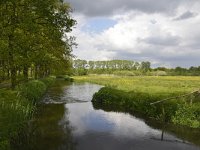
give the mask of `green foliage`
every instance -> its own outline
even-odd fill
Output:
[[[199,119],[200,115],[199,110],[200,110],[199,99],[198,95],[194,95],[184,98],[174,99],[167,101],[162,104],[150,105],[150,103],[167,98],[181,95],[195,90],[199,88],[200,84],[200,77],[170,77],[166,76],[160,77],[136,77],[138,76],[130,77],[106,76],[92,76],[74,77],[76,81],[92,82],[93,83],[104,85],[106,86],[94,95],[93,101],[95,108],[104,108],[110,110],[122,111],[135,112],[139,112],[139,113],[154,119],[163,120],[177,124],[182,125],[186,125],[192,127],[199,127]],[[184,103],[191,101],[192,97],[194,105]],[[163,117],[163,108],[164,108],[165,117]]]
[[[52,84],[54,80],[54,78],[50,77],[48,78],[42,79],[41,81],[37,80],[34,80],[19,86],[15,91],[14,91],[3,89],[0,90],[0,149],[5,150],[3,149],[7,150],[10,149],[10,144],[16,141],[11,141],[14,139],[19,136],[20,136],[19,133],[22,133],[25,127],[26,128],[27,127],[29,122],[32,118],[36,110],[36,102],[40,102],[39,101],[44,94],[46,90],[46,88]]]
[[[82,76],[83,75],[87,75],[88,74],[88,70],[86,69],[81,68],[79,69],[74,69],[74,75],[78,75]]]
[[[0,62],[0,77],[4,78],[6,74],[10,80],[11,78],[12,88],[14,88],[18,82],[20,76],[23,72],[23,77],[26,82],[30,75],[36,79],[45,77],[51,74],[58,74],[65,72],[66,69],[70,67],[71,63],[70,63],[72,55],[71,53],[73,45],[77,45],[74,42],[74,37],[68,36],[67,33],[71,32],[73,27],[77,22],[71,18],[71,9],[68,3],[66,3],[62,0],[51,0],[47,1],[39,0],[31,1],[33,0],[16,0],[18,1],[11,0],[8,0],[0,4]]]
[[[144,72],[145,72],[149,71],[151,67],[151,63],[147,61],[148,62],[141,62],[141,64],[140,69]]]
[[[190,126],[194,128],[200,128],[200,104],[198,103],[196,103],[191,105],[185,104],[180,104],[178,107],[178,109],[172,119],[172,121],[173,123],[187,126]]]
[[[167,72],[165,71],[161,71],[157,70],[159,71],[155,71],[149,72],[149,74],[147,75],[154,76],[167,76]]]
[[[137,70],[133,71],[129,71],[124,70],[120,71],[114,71],[113,73],[114,75],[123,76],[138,76],[143,74],[141,72]]]
[[[65,76],[64,80],[65,78],[65,81],[68,81],[73,82],[75,80],[73,78],[69,76]]]
[[[122,112],[122,110],[130,112],[138,112],[141,114],[148,115],[146,116],[152,117],[158,119],[162,119],[162,110],[160,105],[155,106],[151,106],[150,103],[155,101],[158,100],[158,97],[154,97],[146,93],[134,92],[135,91],[127,92],[126,92],[112,88],[106,87],[105,87],[101,89],[96,93],[94,94],[93,99],[92,101],[97,104],[100,104],[106,107],[112,107],[120,109]]]
[[[150,118],[153,118],[157,120],[168,122],[172,122],[176,124],[189,126],[195,128],[199,128],[200,126],[200,104],[196,105],[196,104],[191,106],[188,104],[181,104],[176,100],[168,101],[162,104],[150,105],[153,102],[157,101],[161,98],[159,95],[155,96],[150,95],[146,93],[134,92],[135,91],[130,92],[126,92],[108,87],[104,87],[101,89],[96,93],[94,95],[92,100],[94,107],[98,109],[101,108],[109,110],[122,111],[133,113],[136,112],[140,114],[144,115]]]
[[[140,72],[139,75],[143,73],[141,72],[145,72],[149,70],[150,70],[150,62],[143,62],[141,63],[128,60],[118,60],[100,61],[89,61],[77,59],[78,60],[74,60],[73,63],[74,71],[75,75],[85,75],[89,73],[92,74],[113,74],[115,71],[115,74],[123,75],[127,75],[131,76],[134,75],[138,75],[138,72]],[[131,72],[133,71],[135,71],[136,72]],[[130,72],[128,72],[129,70]]]
[[[0,149],[3,150],[9,150],[10,148],[9,141],[5,139],[6,140],[1,139],[0,142]]]
[[[200,87],[200,77],[191,77],[161,76],[156,77],[152,76],[143,76],[125,77],[106,75],[91,75],[87,76],[82,76],[74,77],[75,80],[78,81],[90,82],[102,85],[111,86],[115,86],[117,89],[125,91],[134,91],[138,92],[147,93],[154,96],[156,95],[163,96],[160,98],[165,98],[175,96],[181,94],[188,93],[197,89]]]
[[[67,75],[60,75],[55,77],[59,79],[65,79],[63,80],[72,82],[75,80],[73,78]]]
[[[139,76],[143,75],[148,76],[168,76],[166,75],[175,76],[199,76],[200,74],[200,66],[198,67],[193,67],[193,66],[188,69],[187,68],[177,67],[173,69],[169,68],[161,67],[155,68],[151,68],[151,63],[147,61],[139,62],[134,61],[130,60],[118,60],[98,61],[89,61],[77,59],[73,61],[74,75],[78,75],[95,74],[112,74],[122,76]]]
[[[2,150],[5,149],[5,150],[9,149],[10,146],[9,145],[11,141],[11,139],[17,136],[18,132],[20,132],[24,126],[31,119],[35,109],[35,106],[20,95],[19,96],[17,91],[1,90],[0,93],[0,138],[0,146]]]
[[[41,98],[45,92],[47,88],[47,86],[42,81],[36,80],[32,80],[34,81],[31,81],[20,86],[19,85],[19,89],[20,95],[21,95],[32,102],[36,103]]]
[[[51,77],[47,77],[40,80],[41,81],[48,87],[55,81],[55,77],[53,76]]]
[[[130,71],[114,71],[113,73],[114,75],[125,76],[135,76],[136,74],[134,72]]]

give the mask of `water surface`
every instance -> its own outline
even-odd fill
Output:
[[[167,127],[163,128],[160,124],[141,119],[127,113],[115,112],[107,112],[103,110],[95,110],[91,102],[93,94],[99,90],[101,86],[95,84],[83,83],[68,83],[64,81],[57,81],[54,86],[50,88],[43,101],[41,111],[36,118],[35,124],[36,128],[33,136],[29,143],[29,149],[40,150],[48,149],[49,150],[126,150],[153,150],[157,149],[168,150],[200,150],[200,134],[199,130],[191,130],[191,131],[184,129],[172,127]]]

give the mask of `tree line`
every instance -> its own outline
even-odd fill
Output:
[[[71,56],[72,47],[75,43],[74,42],[74,38],[67,35],[67,33],[71,32],[73,26],[77,23],[71,16],[71,9],[69,5],[62,0],[1,0],[0,3],[0,71],[0,82],[6,80],[11,80],[12,89],[16,86],[20,79],[27,81],[29,77],[35,78],[35,79],[44,77],[49,75],[49,74],[62,72],[66,70],[70,63],[72,54]]]
[[[125,70],[134,71],[139,70],[143,72],[146,72],[150,70],[151,68],[151,63],[148,61],[139,62],[135,61],[127,60],[118,60],[100,61],[89,61],[77,59],[73,61],[73,67],[76,74],[85,75],[83,74],[92,73],[107,73],[115,71]]]
[[[174,76],[178,75],[183,76],[199,76],[200,74],[200,66],[196,67],[193,66],[189,68],[178,67],[172,68],[161,67],[153,68],[151,67],[151,63],[148,61],[144,61],[140,62],[129,60],[118,60],[98,61],[89,61],[78,59],[73,61],[73,73],[76,75],[96,74],[107,74],[126,75],[131,76],[138,75],[142,75],[159,76],[163,76],[167,75]]]

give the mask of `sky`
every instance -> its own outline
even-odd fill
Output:
[[[150,61],[153,67],[174,67],[179,66],[183,67],[200,66],[200,0],[67,0],[71,5],[73,11],[72,15],[75,20],[77,20],[77,24],[71,35],[75,36],[78,47],[73,49],[73,53],[77,59],[94,60],[102,60],[123,59],[137,61]]]

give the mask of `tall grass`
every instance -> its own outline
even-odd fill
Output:
[[[99,92],[95,94],[93,100],[95,104],[99,103],[105,108],[111,109],[110,108],[122,110],[132,112],[136,111],[149,117],[160,120],[163,120],[163,111],[162,106],[165,110],[164,114],[166,116],[164,117],[165,121],[171,122],[175,124],[193,127],[194,128],[200,128],[200,97],[193,95],[183,98],[173,99],[162,104],[150,105],[150,103],[170,97],[176,96],[191,92],[199,89],[200,85],[200,77],[171,77],[167,76],[163,77],[130,77],[108,76],[85,76],[83,77],[75,77],[75,80],[78,81],[90,82],[98,84],[105,85],[107,88],[102,88]],[[193,104],[188,103],[193,98]]]
[[[39,100],[45,92],[47,88],[47,87],[44,82],[38,80],[34,80],[32,81],[31,81],[22,85],[20,85],[18,90],[20,95],[30,101],[34,103],[38,102]]]
[[[83,82],[90,82],[106,86],[114,87],[116,89],[122,90],[127,92],[131,91],[147,93],[151,95],[161,95],[165,97],[166,97],[183,94],[189,92],[194,91],[200,88],[200,77],[194,77],[166,76],[156,77],[150,76],[130,77],[110,76],[91,75],[89,76],[78,76],[73,78],[77,81]]]
[[[48,78],[40,81],[38,80],[34,80],[19,86],[16,90],[12,91],[13,90],[1,89],[0,92],[0,149],[3,150],[9,150],[10,148],[10,143],[16,142],[16,137],[18,137],[20,132],[21,133],[22,133],[24,128],[27,126],[33,115],[37,109],[36,105],[44,94],[48,86],[53,82],[53,78]]]

